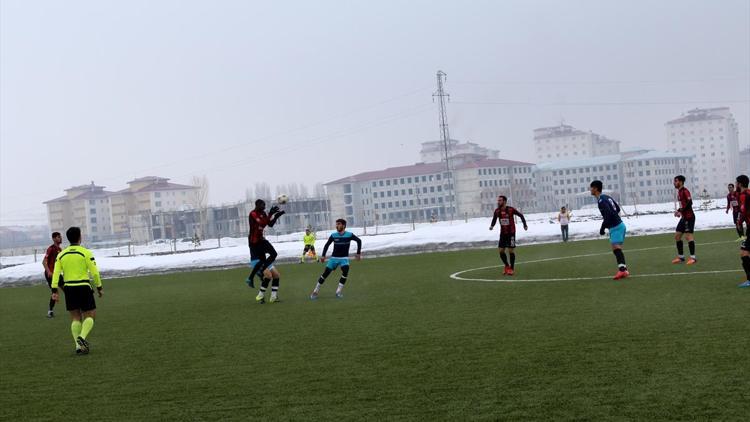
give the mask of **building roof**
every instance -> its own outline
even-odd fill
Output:
[[[476,168],[508,167],[517,166],[530,166],[534,165],[533,163],[523,162],[511,160],[501,159],[483,159],[477,161],[469,162],[456,167],[456,170]]]
[[[621,154],[612,154],[614,155],[609,155],[594,157],[548,162],[537,164],[537,170],[545,171],[592,166],[611,164],[617,163],[621,158]]]
[[[165,182],[171,180],[168,178],[161,177],[155,176],[146,176],[142,177],[139,177],[127,182],[129,184],[141,182],[159,182],[163,181]]]
[[[686,115],[684,115],[679,118],[668,121],[667,124],[683,123],[688,122],[712,120],[719,120],[728,117],[717,113],[720,112],[728,112],[730,107],[715,107],[713,108],[697,108],[688,110]]]
[[[393,167],[382,170],[366,172],[333,181],[325,184],[332,185],[346,183],[351,183],[374,180],[422,175],[439,173],[445,170],[445,164],[441,162],[435,163],[419,163],[407,166]]]
[[[653,159],[678,158],[687,158],[694,157],[694,154],[684,153],[665,152],[652,150],[648,150],[648,151],[641,154],[630,156],[626,158],[622,157],[624,161],[634,160]]]
[[[151,184],[138,189],[132,191],[135,192],[151,192],[156,191],[179,190],[195,190],[200,188],[193,186],[164,182],[160,183]]]

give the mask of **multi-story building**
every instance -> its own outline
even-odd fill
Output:
[[[449,153],[451,158],[463,155],[474,155],[486,158],[498,158],[499,151],[483,147],[475,143],[469,142],[462,143],[452,138],[449,143]],[[431,163],[445,161],[445,153],[443,141],[430,141],[421,144],[420,158],[421,162]]]
[[[500,159],[483,159],[458,165],[454,172],[459,217],[475,217],[491,213],[496,207],[497,195],[505,195],[509,200],[510,204],[522,210],[532,210],[536,208],[534,165],[530,163]]]
[[[92,182],[91,184],[72,187],[65,190],[65,195],[45,202],[47,206],[49,226],[51,230],[63,233],[71,226],[77,226],[81,228],[84,238],[93,242],[110,239],[112,232],[112,223],[110,215],[110,207],[109,196],[111,192],[105,191],[103,186],[99,186]]]
[[[535,154],[537,162],[546,162],[618,154],[620,142],[592,132],[586,132],[565,124],[561,124],[557,126],[534,129],[534,142]]]
[[[699,191],[706,190],[708,194],[714,197],[724,197],[727,183],[734,180],[739,171],[739,141],[738,126],[728,106],[716,108],[697,109],[690,110],[681,117],[670,121],[665,124],[666,129],[668,150],[675,153],[689,154],[694,156],[694,182]]]
[[[750,176],[750,147],[746,147],[740,151],[739,156],[739,161],[740,165],[739,172],[740,174],[744,174]]]
[[[592,180],[602,180],[605,191],[623,204],[635,205],[645,203],[670,202],[676,197],[672,179],[679,174],[686,175],[688,187],[692,185],[693,161],[692,155],[639,149],[611,155],[573,160],[565,160],[538,164],[535,168],[536,188],[538,208],[544,211],[553,211],[562,206],[578,208],[595,203],[590,194],[589,186]]]
[[[384,170],[367,172],[337,180],[326,184],[327,191],[330,202],[332,218],[345,218],[353,225],[370,225],[400,222],[425,221],[434,217],[444,219],[450,216],[452,212],[451,205],[455,199],[448,194],[450,189],[444,163],[420,163],[413,165],[388,168]]]

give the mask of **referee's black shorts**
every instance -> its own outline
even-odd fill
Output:
[[[84,312],[95,310],[96,306],[92,288],[88,285],[83,285],[79,286],[64,286],[66,309],[70,311],[80,310]]]

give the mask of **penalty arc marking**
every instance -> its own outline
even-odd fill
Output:
[[[498,265],[493,265],[459,271],[450,275],[451,279],[462,281],[496,282],[503,283],[534,282],[580,281],[593,280],[611,280],[612,276],[573,277],[565,278],[518,279],[510,277],[491,279],[465,277],[461,275],[471,272],[489,269],[498,268]],[[686,272],[661,273],[643,274],[634,274],[627,278],[653,277],[686,276],[693,275],[731,273],[741,272],[742,270],[737,269],[735,270],[710,270]],[[567,259],[597,256],[604,256],[611,255],[611,251],[606,253],[596,253],[546,258],[527,261],[519,264],[529,264]],[[661,246],[629,250],[626,252],[638,252],[671,248],[674,246]],[[704,243],[703,245],[734,243],[734,241],[716,242]]]

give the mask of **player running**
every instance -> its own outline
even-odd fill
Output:
[[[694,235],[695,219],[695,215],[692,208],[692,199],[689,190],[683,186],[686,179],[683,175],[679,175],[674,178],[674,186],[678,191],[678,200],[680,205],[679,209],[675,211],[674,216],[680,218],[675,231],[675,238],[678,255],[672,262],[674,264],[685,262],[683,243],[682,239],[683,235],[688,242],[690,257],[687,261],[687,265],[691,265],[696,263]]]
[[[300,263],[305,263],[306,257],[308,252],[312,253],[313,259],[316,260],[317,258],[315,247],[316,236],[315,232],[312,232],[310,228],[307,228],[303,237],[304,246],[303,253],[300,259]]]
[[[750,189],[748,188],[750,184],[750,180],[747,175],[741,175],[736,178],[737,187],[739,188],[739,194],[740,218],[745,220],[746,228],[746,235],[744,240],[742,240],[740,248],[741,250],[741,258],[742,266],[745,272],[746,277],[746,281],[738,285],[738,287],[745,288],[750,287],[750,239],[747,238],[750,237]]]
[[[51,290],[52,282],[52,277],[55,267],[55,263],[57,256],[61,250],[62,238],[61,234],[58,232],[53,232],[51,236],[54,243],[48,247],[42,262],[44,269],[44,275],[48,285]],[[54,318],[54,307],[56,302],[50,295],[49,306],[47,314],[47,318]],[[62,282],[61,278],[60,282]]]
[[[100,298],[104,295],[100,275],[91,251],[81,246],[81,231],[79,227],[71,227],[65,232],[70,245],[58,254],[51,282],[52,297],[56,302],[59,298],[58,287],[62,274],[65,278],[63,289],[65,296],[66,308],[70,313],[72,321],[71,326],[71,331],[76,347],[76,354],[88,354],[90,349],[87,338],[93,328],[96,311],[96,307],[91,280],[96,287]]]
[[[255,209],[249,213],[249,229],[248,241],[251,254],[251,258],[256,257],[257,261],[246,281],[251,288],[254,288],[254,279],[257,274],[263,274],[266,269],[273,263],[277,256],[277,252],[268,240],[266,240],[263,233],[266,226],[273,227],[280,216],[284,215],[285,211],[279,210],[278,206],[271,207],[268,214],[265,211],[266,203],[261,199],[257,199],[255,203]]]
[[[598,180],[593,180],[590,185],[590,193],[597,198],[598,206],[602,216],[603,220],[600,230],[600,235],[605,235],[605,229],[609,230],[610,243],[618,265],[618,271],[613,279],[618,280],[628,277],[630,274],[627,268],[622,247],[624,243],[626,232],[626,227],[619,215],[621,208],[614,199],[607,195],[602,193],[603,189],[603,183]]]
[[[504,265],[504,270],[503,274],[511,276],[514,275],[515,255],[515,249],[516,245],[515,238],[516,231],[515,218],[517,216],[522,220],[524,230],[529,230],[524,216],[516,209],[507,205],[507,196],[499,195],[497,201],[498,206],[494,212],[492,221],[489,230],[492,231],[499,219],[500,225],[500,235],[498,245],[498,249],[500,257]],[[508,257],[506,254],[506,248],[509,250],[510,262],[508,262]]]
[[[317,299],[321,288],[326,279],[336,268],[340,266],[342,274],[335,294],[336,298],[343,298],[342,292],[348,277],[349,269],[349,255],[350,243],[354,240],[357,244],[356,260],[361,260],[361,239],[352,233],[345,230],[347,222],[343,219],[338,219],[336,222],[336,232],[332,233],[325,245],[321,257],[321,262],[325,262],[328,248],[333,243],[333,250],[331,258],[327,262],[325,270],[319,278],[315,287],[310,296],[311,301]]]
[[[731,207],[733,214],[733,221],[740,240],[744,238],[743,221],[740,211],[739,198],[740,194],[739,189],[735,189],[735,185],[730,183],[728,186],[727,204],[725,212],[727,215]]]
[[[270,264],[261,275],[261,273],[256,274],[261,278],[261,286],[255,300],[260,304],[265,304],[265,294],[270,283],[271,285],[271,292],[270,303],[276,303],[280,302],[280,298],[278,296],[278,292],[280,284],[280,274],[273,264]],[[251,250],[251,260],[249,265],[252,269],[257,265],[259,261],[258,257],[253,255]],[[249,287],[254,287],[250,281],[246,280]]]

